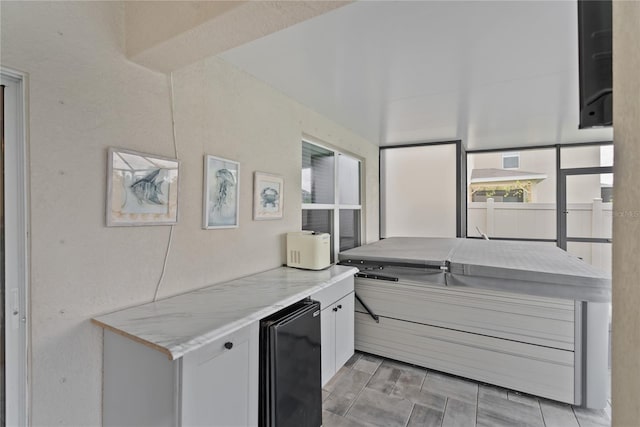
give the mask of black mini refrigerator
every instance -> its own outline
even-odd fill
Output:
[[[261,321],[260,334],[260,427],[318,427],[322,425],[321,343],[320,302],[305,300],[284,309]]]

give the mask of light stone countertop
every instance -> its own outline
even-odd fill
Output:
[[[154,302],[129,308],[93,318],[92,322],[102,327],[140,342],[166,354],[173,360],[244,327],[357,273],[357,268],[335,265],[325,270],[312,271],[283,267],[185,293]]]

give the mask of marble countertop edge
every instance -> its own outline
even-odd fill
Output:
[[[210,331],[191,337],[185,337],[184,341],[179,340],[172,344],[163,344],[156,342],[150,336],[146,338],[144,333],[132,333],[127,327],[126,322],[110,321],[116,316],[132,312],[140,308],[155,303],[146,303],[105,314],[91,319],[92,323],[100,327],[131,339],[167,355],[170,360],[176,360],[188,353],[202,347],[239,330],[282,309],[332,285],[358,272],[357,268],[348,266],[332,266],[329,279],[318,277],[318,281],[299,291],[280,300],[268,304],[236,319],[230,321],[220,326],[213,327]],[[202,292],[206,290],[226,286],[225,292],[233,292],[232,285],[240,286],[263,275],[278,272],[276,271],[287,267],[281,267],[275,269],[197,289],[192,290],[160,300],[156,303],[162,303],[171,299],[193,293]],[[301,275],[312,275],[317,272],[302,270]],[[157,322],[163,322],[160,317]]]
[[[125,331],[112,326],[106,323],[100,321],[93,317],[90,322],[104,329],[125,337],[158,351],[164,354],[171,360],[175,360],[170,350],[162,346],[129,333]]]

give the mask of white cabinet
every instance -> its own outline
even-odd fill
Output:
[[[335,313],[335,372],[344,365],[354,354],[354,293],[352,292],[337,302],[335,307],[339,309]]]
[[[325,385],[354,353],[354,306],[353,277],[349,277],[312,295],[313,299],[320,301],[321,305],[321,340],[322,384]]]
[[[163,353],[105,329],[104,341],[104,405],[103,426],[135,425],[140,426],[258,426],[258,321],[192,352],[179,359],[172,361]]]
[[[322,345],[322,383],[323,387],[349,359],[354,353],[354,293],[352,292],[321,311]]]
[[[182,389],[181,410],[182,426],[217,426],[232,427],[256,426],[258,422],[258,324],[256,323],[251,327],[245,328],[193,352],[186,354],[182,359]]]
[[[326,308],[321,311],[321,347],[322,385],[324,386],[328,381],[336,372],[335,365],[336,360],[335,353],[335,332],[336,316],[333,311],[333,307]]]
[[[173,426],[181,427],[192,426],[257,426],[259,415],[259,321],[288,305],[310,296],[319,301],[323,310],[322,322],[323,370],[327,366],[326,382],[353,353],[354,340],[353,329],[354,316],[353,297],[355,267],[333,266],[320,272],[281,268],[169,298],[150,304],[145,304],[94,318],[93,322],[104,328],[103,363],[103,426]],[[227,333],[234,325],[240,329]]]

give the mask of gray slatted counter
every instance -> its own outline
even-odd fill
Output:
[[[558,248],[540,243],[463,239],[421,238],[390,238],[343,252],[339,256],[341,263],[356,266],[361,270],[356,279],[356,294],[363,304],[356,305],[356,349],[567,403],[603,409],[608,396],[608,309],[611,296],[611,279],[605,274]]]

